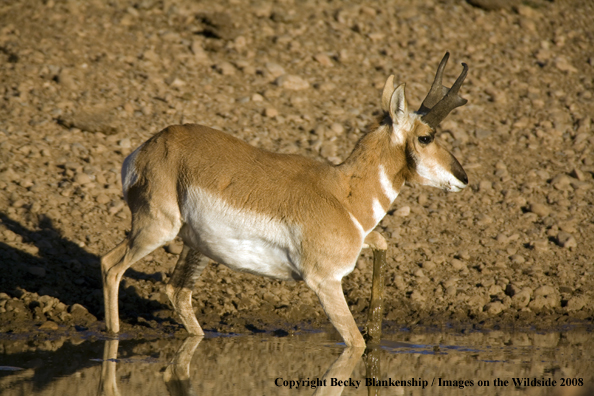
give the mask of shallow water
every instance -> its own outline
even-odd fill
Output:
[[[594,395],[594,338],[591,329],[573,329],[564,332],[544,333],[510,333],[499,331],[460,333],[414,333],[406,331],[385,336],[379,346],[367,350],[346,348],[332,335],[318,333],[279,337],[268,334],[231,336],[210,333],[204,338],[173,339],[148,341],[130,340],[46,340],[42,342],[29,341],[19,347],[19,352],[11,354],[11,344],[23,341],[1,339],[5,354],[0,354],[0,395],[143,395],[353,395],[381,394],[390,395],[514,395]],[[554,386],[537,386],[530,383],[536,380],[546,384],[556,381]],[[370,384],[372,378],[383,381],[377,387]],[[513,378],[522,381],[520,388],[514,385]],[[346,386],[338,386],[341,380],[346,380]]]

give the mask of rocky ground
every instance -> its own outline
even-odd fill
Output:
[[[594,128],[594,27],[590,19],[594,9],[591,1],[528,1],[516,6],[500,0],[497,7],[484,7],[485,1],[444,0],[339,2],[315,0],[244,1],[94,0],[10,0],[0,5],[0,333],[72,332],[104,328],[99,257],[120,242],[129,228],[130,214],[121,196],[120,163],[135,147],[168,124],[195,122],[219,128],[256,146],[283,153],[295,153],[336,163],[345,158],[379,112],[381,87],[389,74],[407,85],[409,102],[418,106],[431,83],[436,66],[447,49],[453,54],[446,76],[449,82],[460,72],[460,62],[468,63],[471,71],[461,91],[470,103],[454,111],[443,124],[438,139],[456,155],[470,176],[470,187],[459,193],[446,193],[427,187],[405,186],[390,212],[377,228],[389,241],[385,313],[388,326],[464,324],[486,328],[538,326],[545,329],[583,321],[591,323],[594,310]],[[232,332],[278,329],[289,332],[302,327],[317,328],[328,323],[315,295],[301,283],[285,283],[233,272],[213,262],[203,274],[195,289],[194,308],[205,329]],[[181,247],[178,241],[159,249],[127,271],[123,282],[120,307],[125,331],[157,335],[181,330],[163,291]],[[363,324],[368,304],[371,274],[370,253],[364,253],[355,271],[343,281],[346,298],[359,323]]]

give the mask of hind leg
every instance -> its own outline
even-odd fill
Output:
[[[203,336],[204,332],[199,324],[192,308],[192,292],[196,282],[202,272],[208,263],[208,259],[195,250],[191,249],[188,245],[184,244],[183,250],[177,263],[173,274],[170,281],[166,287],[166,292],[174,308],[175,312],[179,315],[182,322],[188,332],[192,335]]]
[[[175,226],[170,223],[170,227],[165,226],[159,222],[151,223],[132,231],[130,236],[111,251],[101,258],[101,267],[105,308],[105,316],[107,331],[114,333],[119,333],[119,319],[118,296],[119,285],[125,271],[136,262],[157,248],[174,238],[179,230],[180,226]]]

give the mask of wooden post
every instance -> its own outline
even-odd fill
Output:
[[[381,336],[381,328],[383,317],[383,296],[385,280],[386,252],[387,248],[387,244],[384,238],[378,232],[371,232],[364,242],[373,250],[373,269],[371,293],[367,322],[365,328],[365,338],[368,343],[379,343]]]

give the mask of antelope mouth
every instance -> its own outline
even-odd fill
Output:
[[[467,187],[468,185],[468,177],[467,179],[465,172],[464,174],[464,178],[462,179],[456,177],[456,179],[452,181],[448,181],[444,187],[444,190],[451,192],[458,192]]]

